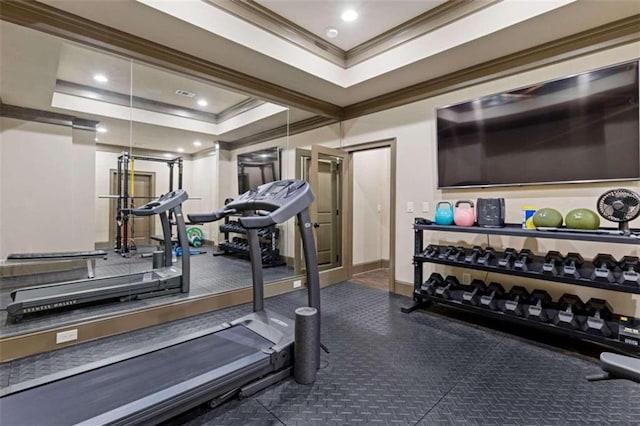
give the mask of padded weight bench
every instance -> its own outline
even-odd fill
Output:
[[[93,250],[95,251],[73,252],[34,253],[15,253],[7,255],[7,261],[17,262],[44,261],[53,261],[76,260],[86,260],[88,278],[94,278],[94,266],[95,258],[100,257],[106,259],[108,254],[102,250]]]

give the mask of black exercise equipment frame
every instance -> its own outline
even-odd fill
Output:
[[[564,231],[540,231],[521,228],[521,224],[506,224],[504,228],[461,227],[457,226],[430,225],[422,224],[418,217],[414,223],[414,254],[413,258],[414,272],[414,285],[413,298],[414,304],[400,309],[404,313],[410,313],[418,309],[423,309],[434,303],[439,303],[463,310],[528,326],[599,343],[626,351],[640,352],[640,347],[625,343],[616,339],[603,337],[576,330],[559,327],[552,323],[541,322],[522,317],[511,316],[499,311],[493,311],[472,305],[464,304],[460,301],[446,299],[421,293],[420,289],[424,279],[423,263],[434,263],[499,273],[506,275],[513,275],[534,278],[568,284],[574,284],[623,292],[640,294],[640,286],[616,284],[551,275],[498,267],[495,258],[490,262],[493,266],[467,263],[463,261],[454,261],[424,256],[424,231],[438,231],[501,235],[558,239],[570,239],[612,243],[633,244],[640,244],[640,239],[626,235],[620,235],[562,232]],[[640,231],[631,230],[636,233]]]
[[[177,166],[178,172],[178,184],[176,189],[183,189],[183,157],[165,158],[137,155],[124,151],[119,154],[117,159],[116,180],[116,233],[115,238],[114,251],[123,255],[129,254],[129,215],[122,210],[129,208],[129,203],[131,199],[129,192],[129,180],[130,176],[129,169],[129,164],[131,160],[148,161],[166,163],[169,168],[169,185],[168,192],[174,191],[174,167]],[[169,217],[171,223],[173,223],[173,216],[171,213]]]

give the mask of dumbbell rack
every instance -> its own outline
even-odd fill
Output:
[[[423,308],[435,302],[478,314],[548,331],[602,343],[625,350],[640,351],[640,347],[635,346],[619,341],[616,335],[609,337],[594,335],[578,330],[563,328],[550,323],[544,323],[522,317],[508,315],[500,311],[494,311],[463,303],[457,300],[447,299],[422,293],[420,289],[424,281],[423,263],[432,263],[537,279],[542,280],[604,289],[621,292],[640,294],[640,285],[611,283],[559,275],[544,274],[540,272],[544,257],[534,256],[530,263],[530,270],[526,271],[502,268],[497,265],[497,260],[502,253],[496,251],[496,256],[485,265],[466,262],[462,256],[457,260],[440,259],[436,256],[428,256],[424,254],[424,231],[435,232],[447,232],[515,236],[533,238],[562,239],[636,245],[640,243],[640,239],[630,236],[605,233],[578,233],[567,231],[540,231],[533,229],[523,229],[520,224],[507,224],[502,228],[464,227],[414,223],[414,280],[413,305],[401,309],[406,314],[418,309]],[[594,267],[592,263],[586,261],[583,266],[585,271],[592,271]]]
[[[270,267],[281,266],[286,264],[280,255],[277,243],[279,236],[279,230],[275,225],[265,228],[260,228],[257,233],[261,241],[262,255],[262,261],[263,267]],[[232,244],[229,238],[229,234],[233,233],[242,235],[246,235],[246,231],[238,221],[231,220],[226,216],[224,223],[219,226],[220,232],[224,233],[224,241],[218,245],[220,251],[213,254],[214,256],[223,255],[236,255],[245,259],[249,259],[249,252],[248,247],[237,247]]]

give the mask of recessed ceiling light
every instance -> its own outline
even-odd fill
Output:
[[[180,153],[184,152],[184,149],[180,147],[181,148],[177,148],[177,152],[181,152]]]
[[[339,34],[339,30],[333,27],[330,27],[326,29],[326,36],[329,38],[336,38]]]
[[[355,10],[351,9],[347,9],[343,13],[342,12],[341,19],[346,22],[350,22],[354,21],[358,18],[358,14]]]
[[[95,74],[93,78],[94,78],[94,80],[101,83],[105,83],[108,82],[108,78],[103,74]]]
[[[199,99],[197,102],[198,105],[204,107],[208,105],[208,102],[204,99]]]
[[[193,142],[193,145],[196,146],[200,146],[203,144],[198,140],[197,140]]]
[[[169,153],[165,153],[164,156],[164,157],[169,158],[173,157],[173,155]]]
[[[96,131],[100,133],[105,133],[107,132],[107,128],[102,126],[100,126],[96,128]]]

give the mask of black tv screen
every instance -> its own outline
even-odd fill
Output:
[[[280,162],[279,149],[276,147],[243,154],[237,155],[238,173],[238,193],[242,194],[247,191],[260,185],[280,179]]]
[[[471,101],[437,109],[438,187],[443,188],[479,186],[494,186],[551,183],[640,179],[640,128],[638,62],[635,61],[480,98]]]

